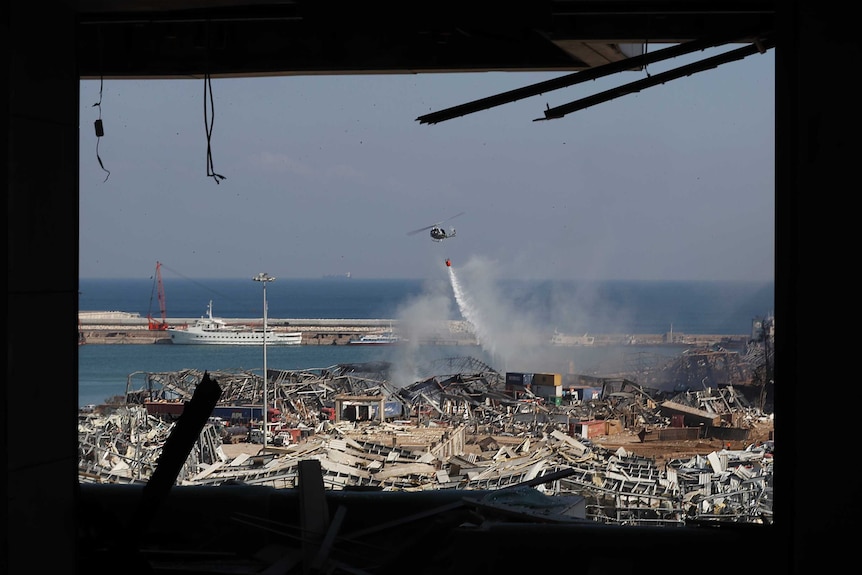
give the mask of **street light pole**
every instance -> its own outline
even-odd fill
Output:
[[[267,329],[267,310],[266,287],[267,283],[275,280],[276,278],[262,272],[252,278],[255,281],[261,282],[263,286],[263,414],[263,444],[262,453],[266,451],[267,447],[267,442],[268,424],[267,420],[268,414],[268,407],[267,398],[268,394],[267,385],[267,355],[266,351]]]

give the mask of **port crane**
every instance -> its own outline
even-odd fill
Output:
[[[148,324],[148,329],[152,331],[164,331],[168,329],[168,325],[166,315],[166,305],[164,289],[161,274],[161,263],[156,261],[156,270],[154,278],[153,290],[151,291],[150,304],[147,316]],[[161,321],[157,321],[152,317],[153,295],[156,290],[160,309]]]

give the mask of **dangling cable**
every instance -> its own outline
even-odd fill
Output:
[[[212,177],[217,184],[220,184],[220,180],[226,179],[222,175],[215,173],[213,166],[211,144],[212,131],[214,116],[214,111],[210,73],[206,72],[205,77],[204,106],[204,117],[207,141],[207,176]],[[209,107],[212,111],[212,117],[209,118],[207,108],[209,98]]]
[[[96,142],[96,154],[99,165],[107,174],[103,183],[106,182],[110,175],[110,171],[105,168],[99,153],[99,145],[101,137],[104,136],[104,132],[103,123],[101,117],[101,107],[103,87],[103,75],[100,75],[99,101],[92,106],[99,108],[99,116],[95,122],[94,126],[97,139]],[[100,68],[102,55],[101,46],[101,29],[99,34],[100,44]]]
[[[651,76],[648,69],[648,64],[644,63],[644,71],[647,77],[648,78],[652,77]],[[644,54],[648,53],[649,49],[649,41],[647,40],[645,41],[644,50]]]
[[[649,53],[649,38],[653,37],[652,25],[653,21],[651,16],[647,16],[647,30],[648,34],[644,40],[644,49],[643,54],[645,55]],[[651,77],[650,73],[648,69],[648,63],[645,63],[643,69],[645,73],[647,78]]]

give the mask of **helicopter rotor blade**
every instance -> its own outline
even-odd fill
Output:
[[[440,224],[434,224],[429,226],[428,226],[414,230],[408,233],[407,235],[413,235],[430,229]]]
[[[460,216],[466,213],[462,211],[459,213],[446,219],[431,225],[414,230],[408,233],[407,235],[413,235],[439,226],[445,222]]]

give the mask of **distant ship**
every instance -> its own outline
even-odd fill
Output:
[[[595,337],[585,334],[582,336],[567,335],[555,330],[553,335],[550,341],[551,345],[558,346],[592,346],[595,342]]]
[[[338,274],[329,274],[323,275],[324,280],[325,279],[350,279],[351,277],[351,272],[344,272],[346,273]]]
[[[348,342],[349,345],[391,345],[401,343],[406,340],[403,339],[392,331],[386,331],[381,333],[367,334],[357,338],[350,339]]]
[[[170,337],[171,342],[175,344],[214,345],[251,345],[262,346],[264,342],[264,331],[262,327],[238,325],[229,325],[222,319],[213,317],[212,310],[212,301],[210,301],[207,310],[207,316],[199,319],[193,325],[180,327],[174,326],[170,327],[166,330]],[[291,332],[275,331],[267,326],[265,339],[266,345],[277,346],[300,345],[302,341],[302,332]]]

